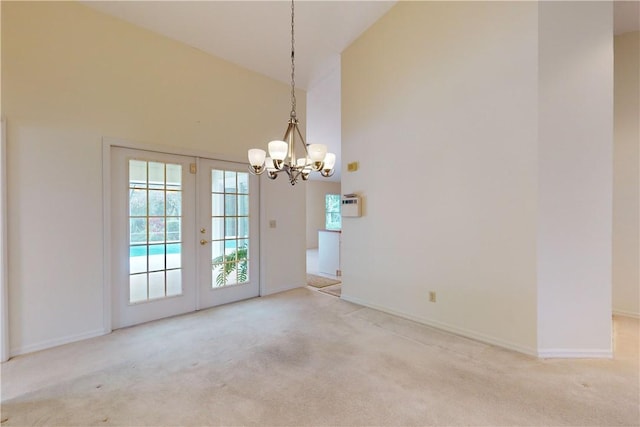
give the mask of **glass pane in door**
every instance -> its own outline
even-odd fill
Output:
[[[129,160],[129,304],[139,303],[182,294],[181,272],[182,234],[181,230],[182,218],[182,165],[139,160]]]
[[[249,197],[249,174],[245,172],[228,171],[213,169],[211,173],[212,186],[211,190],[212,202],[211,214],[212,234],[212,257],[211,261],[212,273],[212,288],[245,283],[249,282]]]

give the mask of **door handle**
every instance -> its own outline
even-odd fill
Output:
[[[205,245],[209,242],[207,240],[203,239],[201,241],[200,239],[200,243],[201,245]]]

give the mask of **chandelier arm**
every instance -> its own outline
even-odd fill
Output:
[[[294,120],[290,125],[290,130],[287,141],[289,150],[288,154],[289,162],[289,167],[294,169],[296,165],[295,144],[296,141],[295,136],[295,130],[297,127],[297,120]]]
[[[297,169],[293,171],[292,172],[290,175],[292,185],[294,185],[298,180],[301,174],[301,172]]]
[[[282,141],[284,141],[288,143],[288,137],[292,131],[293,123],[294,122],[290,121],[284,134]]]
[[[287,166],[284,170],[288,176],[290,181],[292,180],[292,172],[291,168]]]
[[[265,166],[255,167],[251,165],[248,165],[248,169],[251,174],[256,175],[261,175],[266,169],[266,167]]]

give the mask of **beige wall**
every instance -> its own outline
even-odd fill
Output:
[[[640,317],[640,216],[639,212],[640,180],[640,32],[633,32],[614,37],[614,69],[615,73],[614,86],[614,157],[613,244],[613,309],[615,313]]]
[[[529,353],[536,352],[536,259],[535,211],[537,190],[537,5],[529,2],[400,2],[342,54],[343,163],[359,161],[360,171],[342,176],[342,193],[361,193],[367,209],[363,217],[343,222],[342,245],[343,298],[399,314],[433,325]],[[437,303],[429,303],[429,290],[437,293]]]
[[[341,87],[340,56],[331,59],[332,65],[331,69],[321,80],[314,82],[307,92],[307,143],[318,143],[327,144],[328,152],[332,152],[337,155],[334,173],[328,180],[335,182],[340,182],[342,164],[340,155],[341,145]],[[327,177],[321,180],[327,181]]]
[[[541,356],[607,357],[611,355],[611,297],[613,102],[613,51],[612,4],[608,2],[539,2],[539,25],[538,180],[537,269],[538,351]]]
[[[337,156],[334,175],[330,178],[319,178],[318,173],[311,173],[318,178],[305,184],[307,188],[306,209],[307,213],[306,222],[306,249],[318,248],[318,229],[325,229],[325,194],[340,194],[341,158],[340,150],[341,144],[341,112],[340,57],[331,58],[332,64],[331,70],[320,80],[315,82],[313,86],[307,91],[307,111],[308,115],[307,128],[307,142],[326,144],[329,152],[334,152]]]
[[[306,193],[306,244],[307,249],[318,248],[318,229],[325,229],[325,198],[326,194],[341,194],[341,184],[338,182],[322,181],[309,181],[305,184],[307,188]]]
[[[110,326],[103,322],[103,255],[102,137],[113,137],[206,154],[244,162],[247,148],[281,137],[290,108],[288,86],[93,10],[75,2],[2,2],[2,109],[8,124],[8,192],[10,335],[12,354],[26,352],[105,332]],[[281,226],[292,216],[303,218],[286,227],[262,231],[263,241],[262,265],[274,265],[266,271],[262,285],[264,293],[304,284],[304,222],[305,190],[289,191],[287,207],[275,202],[283,190],[292,187],[281,179],[273,183],[262,180],[262,200],[275,200],[262,205],[262,220],[276,219]],[[305,117],[305,94],[300,92],[299,115]],[[301,268],[279,268],[285,261]],[[276,249],[269,246],[282,241],[289,243]]]
[[[523,352],[551,357],[611,356],[611,217],[612,51],[611,4],[599,2],[400,2],[345,51],[342,58],[343,163],[359,161],[360,170],[342,177],[342,193],[361,193],[367,208],[364,217],[343,223],[342,246],[343,298]],[[437,303],[428,302],[429,291],[437,292]]]

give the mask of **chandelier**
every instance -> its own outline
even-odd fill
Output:
[[[269,178],[273,180],[282,172],[286,172],[291,185],[295,185],[299,179],[306,181],[312,171],[319,172],[322,176],[327,178],[333,176],[336,157],[335,153],[328,153],[326,145],[322,144],[306,144],[298,126],[299,122],[296,116],[295,75],[295,49],[294,26],[294,0],[291,4],[291,110],[287,128],[282,140],[276,140],[268,143],[268,158],[265,150],[254,148],[248,150],[249,168],[250,172],[255,175],[260,175],[266,171]],[[296,141],[298,141],[303,149],[296,152]]]

